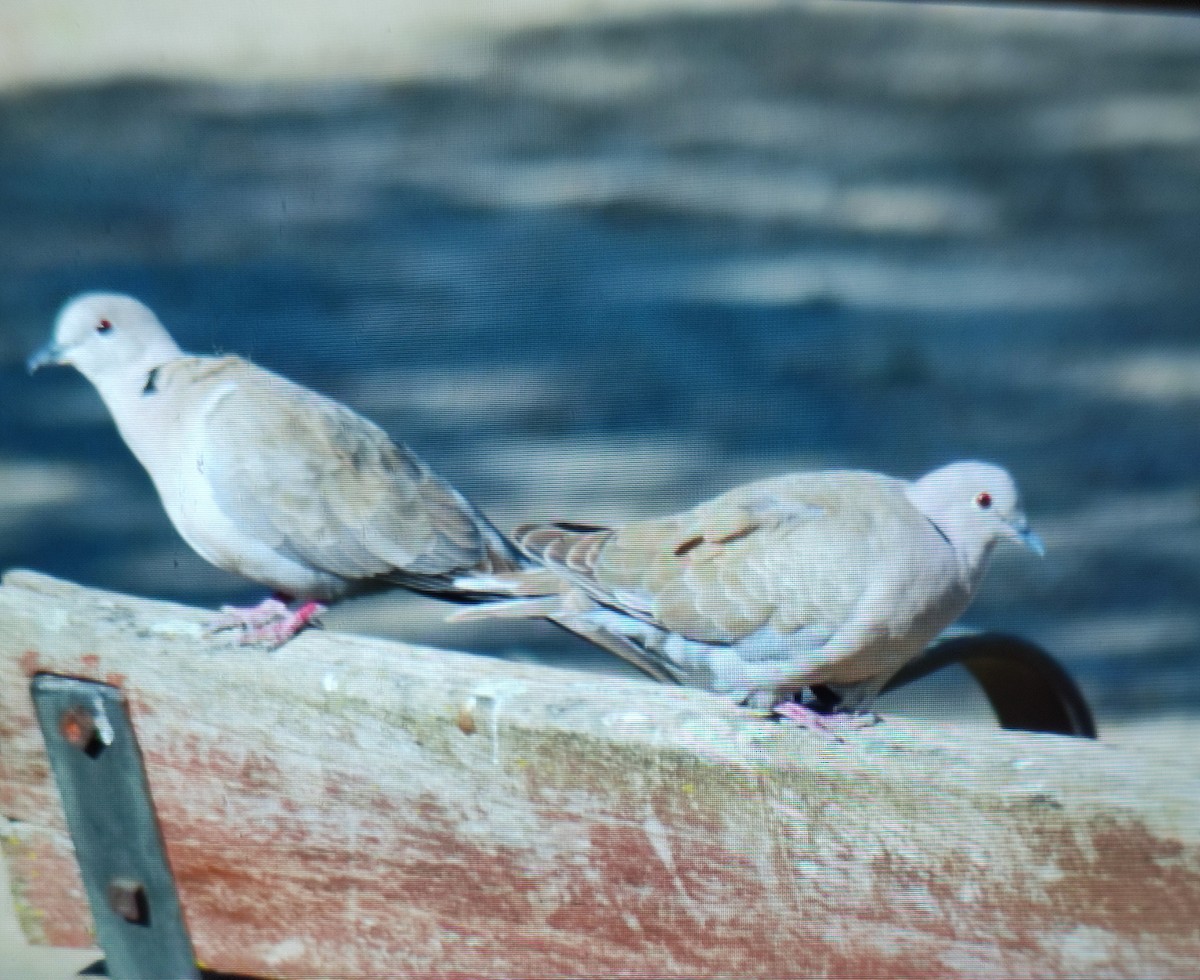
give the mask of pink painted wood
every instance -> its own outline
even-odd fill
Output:
[[[1089,742],[892,720],[837,744],[760,719],[701,693],[313,632],[271,654],[201,637],[200,611],[92,591],[27,573],[11,573],[0,590],[0,823],[25,928],[33,941],[86,946],[91,925],[28,696],[29,676],[41,670],[105,680],[124,689],[131,708],[189,927],[201,960],[212,968],[261,976],[691,976],[960,977],[1193,976],[1200,959],[1200,783],[1165,763]]]

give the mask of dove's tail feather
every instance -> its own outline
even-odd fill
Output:
[[[602,606],[570,575],[565,574],[568,563],[577,570],[589,567],[597,546],[596,537],[610,535],[609,529],[569,525],[520,527],[514,537],[529,554],[526,567],[511,574],[469,576],[455,581],[456,586],[482,594],[490,592],[491,597],[456,610],[447,616],[448,622],[469,622],[490,619],[545,619],[628,662],[654,679],[666,683],[682,683],[682,677],[668,660],[639,640],[638,636],[609,627],[595,614]],[[653,628],[639,623],[640,632],[653,632]],[[557,554],[548,554],[546,549],[553,549]]]
[[[589,570],[600,546],[611,532],[607,529],[573,524],[529,525],[518,527],[511,540],[487,523],[485,529],[486,559],[470,571],[458,574],[449,584],[459,601],[481,603],[480,609],[452,614],[452,619],[459,621],[493,616],[507,618],[552,618],[551,612],[567,613],[579,610],[578,600],[571,609],[569,599],[577,590],[576,575]]]
[[[412,568],[394,570],[386,579],[389,583],[447,601],[469,605],[501,602],[515,595],[539,594],[537,587],[521,584],[528,578],[544,571],[539,562],[527,555],[484,516],[463,500],[463,507],[467,509],[479,534],[480,551],[471,566],[450,571],[418,571]],[[544,585],[550,585],[555,579],[548,577]]]
[[[614,631],[588,618],[585,612],[574,608],[582,597],[579,592],[569,595],[559,594],[496,600],[459,608],[446,617],[447,622],[470,622],[488,619],[545,619],[628,662],[654,679],[666,683],[682,683],[681,676],[669,669],[669,663],[649,650],[634,638]]]
[[[479,519],[483,536],[486,564],[492,571],[500,573],[526,571],[539,567],[539,563],[530,557],[518,544],[504,534],[489,521],[480,515]]]
[[[655,654],[635,638],[612,630],[577,613],[563,615],[551,615],[546,618],[570,632],[619,657],[655,680],[664,683],[684,684],[683,677],[668,660]]]
[[[537,618],[552,618],[561,608],[561,600],[559,596],[551,596],[492,600],[459,608],[447,615],[446,622],[469,622],[490,619],[516,618],[520,619]]]
[[[427,570],[411,567],[396,567],[356,591],[362,592],[398,587],[453,603],[472,605],[503,601],[515,595],[528,594],[521,591],[521,581],[528,576],[536,576],[541,569],[534,561],[521,553],[498,532],[486,526],[482,552],[470,567],[446,570]]]

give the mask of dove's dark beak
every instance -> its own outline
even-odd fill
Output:
[[[42,367],[61,363],[63,350],[52,340],[31,355],[26,363],[27,371],[32,374]]]
[[[1042,540],[1029,526],[1027,521],[1023,516],[1019,516],[1008,525],[1014,540],[1028,548],[1041,558],[1045,556],[1045,546]]]

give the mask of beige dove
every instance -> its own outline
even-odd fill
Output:
[[[996,542],[1009,537],[1041,553],[1043,546],[1027,525],[1014,481],[1004,469],[982,462],[961,460],[911,482],[861,470],[796,473],[738,487],[677,515],[610,528],[563,524],[530,525],[516,531],[515,541],[544,567],[507,577],[512,599],[481,606],[455,616],[544,616],[600,642],[658,679],[709,689],[761,710],[771,708],[809,724],[808,712],[789,700],[804,688],[822,684],[841,696],[843,708],[865,708],[891,676],[957,618],[970,602]]]
[[[217,627],[245,625],[247,637],[283,642],[322,609],[318,604],[393,585],[462,602],[487,598],[454,580],[516,570],[530,563],[463,496],[436,475],[408,448],[391,440],[381,428],[342,405],[236,356],[194,356],[183,353],[152,311],[131,296],[90,292],[67,302],[57,318],[51,341],[28,361],[31,372],[46,364],[74,365],[96,388],[126,443],[150,475],[169,518],[186,542],[210,563],[271,587],[279,596],[249,611],[227,608]],[[306,600],[295,613],[282,604],[289,599]]]

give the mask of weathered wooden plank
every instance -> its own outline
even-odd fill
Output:
[[[769,722],[701,693],[314,631],[270,654],[202,639],[200,611],[92,591],[25,572],[9,574],[0,590],[0,803],[15,883],[31,940],[61,944],[88,943],[88,916],[77,877],[62,872],[63,821],[29,703],[28,680],[40,670],[107,680],[127,692],[187,920],[201,961],[224,970],[262,975],[583,976],[1192,976],[1200,959],[1200,782],[1167,763],[1085,741],[892,720],[836,744]]]

